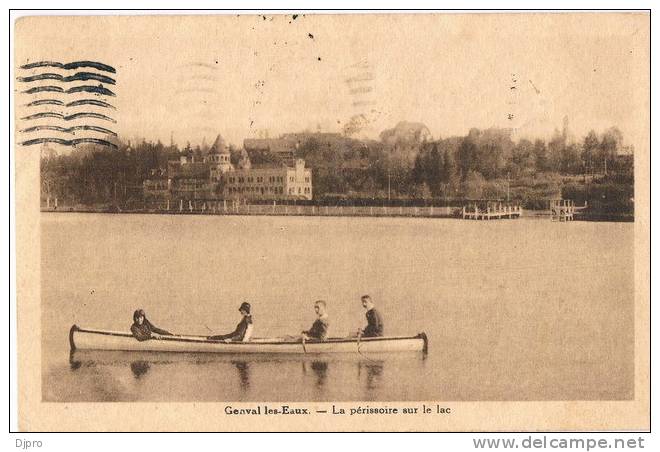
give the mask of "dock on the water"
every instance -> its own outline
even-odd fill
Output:
[[[577,209],[575,205],[573,200],[563,199],[554,199],[550,201],[551,219],[553,221],[574,221],[574,215]]]
[[[503,219],[513,219],[520,218],[524,212],[520,205],[515,205],[499,202],[487,202],[485,203],[473,203],[463,207],[462,212],[462,219],[482,220]]]

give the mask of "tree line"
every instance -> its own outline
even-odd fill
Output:
[[[559,197],[568,182],[578,186],[587,182],[618,185],[616,192],[632,193],[633,180],[632,157],[624,158],[633,151],[623,147],[623,135],[613,126],[599,134],[592,130],[582,139],[571,139],[567,130],[558,131],[548,140],[513,139],[511,130],[494,128],[482,130],[473,128],[464,136],[419,141],[416,135],[396,137],[389,135],[387,140],[363,140],[342,136],[330,141],[317,139],[315,134],[309,134],[294,151],[295,157],[305,159],[308,167],[312,168],[315,197],[320,198],[337,196],[349,198],[436,200],[479,199],[516,199],[528,208],[543,208],[551,198]],[[44,196],[57,197],[72,203],[93,204],[141,199],[143,180],[164,175],[169,160],[178,160],[181,154],[193,154],[200,162],[210,150],[205,142],[193,147],[188,143],[181,149],[178,145],[142,140],[134,143],[120,142],[118,151],[92,146],[78,147],[68,154],[57,154],[46,149],[41,154],[42,191]],[[285,164],[279,156],[262,151],[249,153],[252,163]],[[230,145],[231,160],[235,165],[248,154],[245,150]]]

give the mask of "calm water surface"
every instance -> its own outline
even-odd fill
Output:
[[[183,216],[42,213],[42,396],[44,401],[168,401],[557,400],[629,399],[633,397],[633,223],[553,223],[546,219],[480,222],[435,219]],[[144,308],[153,323],[172,332],[204,335],[231,331],[240,319],[237,309],[242,300],[252,302],[256,337],[296,334],[314,322],[313,300],[327,299],[332,336],[342,336],[365,324],[359,296],[369,292],[385,319],[386,335],[428,333],[430,353],[364,356],[265,356],[106,352],[69,352],[68,332],[71,325],[128,331],[134,308]]]

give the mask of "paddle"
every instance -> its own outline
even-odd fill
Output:
[[[305,344],[305,337],[304,333],[301,337],[301,341],[304,353],[306,354],[307,352]]]
[[[357,341],[357,348],[358,354],[367,360],[372,362],[376,363],[378,362],[368,357],[361,352],[360,347],[361,339],[363,332],[362,330],[358,330]]]

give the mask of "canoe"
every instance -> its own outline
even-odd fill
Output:
[[[398,336],[367,338],[331,338],[325,341],[309,340],[305,342],[274,338],[266,338],[254,339],[249,342],[229,342],[209,340],[203,336],[187,336],[183,335],[163,336],[158,340],[137,341],[131,333],[82,328],[74,324],[69,331],[69,339],[71,351],[78,350],[148,351],[162,352],[223,353],[274,353],[297,354],[352,353],[427,352],[428,340],[425,332],[414,336]]]

